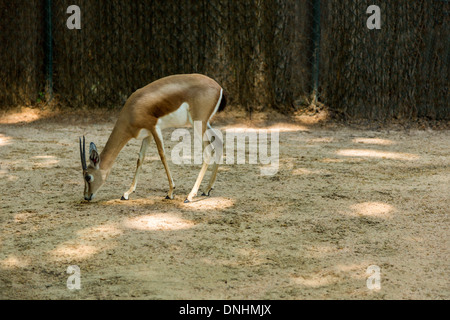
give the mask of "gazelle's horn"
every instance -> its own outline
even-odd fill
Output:
[[[79,138],[80,152],[81,162],[83,170],[85,170],[87,169],[85,153],[85,138],[83,135],[83,143],[82,145],[81,138]]]

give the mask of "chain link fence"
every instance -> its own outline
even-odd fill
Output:
[[[410,1],[353,0],[349,1],[299,0],[168,0],[164,1],[78,0],[76,4],[81,10],[81,30],[69,30],[66,25],[69,15],[66,10],[74,2],[67,0],[37,0],[23,1],[0,0],[1,68],[0,107],[34,103],[45,97],[75,108],[120,107],[133,91],[161,77],[178,73],[203,73],[217,80],[227,90],[230,104],[243,106],[249,113],[270,109],[288,113],[306,105],[321,103],[342,117],[381,120],[423,117],[434,119],[450,119],[448,102],[449,48],[449,0]],[[369,16],[366,11],[369,5],[377,5],[381,8],[382,30],[369,30],[365,24]]]
[[[12,1],[0,0],[0,106],[12,106],[33,103],[39,98],[40,92],[43,99],[45,78],[44,65],[45,65],[44,32],[44,4],[40,0],[20,1]]]
[[[322,101],[348,118],[361,117],[384,120],[395,118],[413,119],[417,117],[433,119],[450,119],[450,112],[448,91],[449,77],[449,29],[449,1],[439,0],[414,1],[408,0],[387,1],[373,0],[360,0],[358,1],[323,1],[326,5],[323,12],[324,20],[322,24],[322,39],[321,46],[323,50],[321,58],[322,65],[320,75]],[[382,13],[381,30],[369,30],[366,26],[366,9],[373,4],[379,6]]]

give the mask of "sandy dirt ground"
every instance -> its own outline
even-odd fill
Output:
[[[169,162],[177,187],[174,200],[165,200],[168,183],[154,144],[149,149],[137,190],[128,202],[118,200],[131,184],[140,143],[133,139],[119,155],[108,180],[93,202],[83,202],[83,185],[77,138],[84,135],[102,149],[114,125],[115,115],[106,112],[88,116],[63,114],[56,117],[28,110],[18,114],[2,115],[0,123],[0,299],[450,299],[450,293],[450,208],[450,134],[449,130],[361,129],[329,124],[319,125],[300,120],[288,122],[269,117],[264,121],[249,121],[242,117],[219,114],[213,124],[219,128],[279,128],[280,153],[279,172],[272,176],[261,176],[259,164],[221,165],[216,185],[211,197],[198,197],[190,204],[182,203],[194,184],[200,165],[175,165]],[[73,265],[80,267],[81,290],[67,289],[67,268]],[[367,287],[368,267],[373,265],[380,267],[380,289],[371,290]],[[168,155],[176,143],[171,141],[169,128],[164,134]],[[206,185],[209,172],[202,185]]]

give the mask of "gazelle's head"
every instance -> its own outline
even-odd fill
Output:
[[[103,184],[105,180],[104,176],[100,168],[100,156],[94,143],[90,143],[89,153],[89,157],[90,163],[88,167],[86,163],[85,148],[85,139],[83,135],[83,142],[81,142],[81,138],[79,139],[80,147],[81,162],[83,171],[84,185],[85,183],[84,194],[84,199],[89,201],[92,200],[99,189]]]

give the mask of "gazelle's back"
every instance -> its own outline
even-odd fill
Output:
[[[221,95],[221,86],[214,80],[206,76],[198,74],[189,74],[185,75],[175,75],[166,77],[155,81],[133,93],[128,100],[124,107],[125,111],[129,114],[134,125],[142,127],[146,127],[150,123],[156,126],[156,120],[176,111],[184,104],[188,105],[190,114],[194,120],[201,120],[208,119],[211,115],[211,107],[217,103]]]

